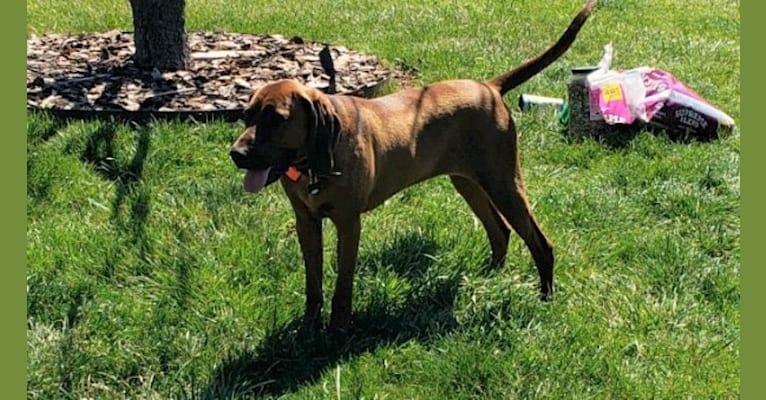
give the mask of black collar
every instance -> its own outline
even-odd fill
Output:
[[[310,168],[306,154],[299,153],[295,160],[289,165],[295,168],[302,174],[307,175],[309,179],[308,190],[310,194],[315,195],[319,193],[323,185],[323,181],[330,177],[342,175],[340,171],[333,170],[326,174],[318,174]],[[335,145],[333,142],[332,149],[334,150]]]

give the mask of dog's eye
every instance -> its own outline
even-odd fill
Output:
[[[256,124],[262,127],[270,129],[277,129],[281,124],[285,122],[285,118],[278,114],[274,108],[274,107],[269,105],[265,107],[261,113],[258,116],[256,120]]]

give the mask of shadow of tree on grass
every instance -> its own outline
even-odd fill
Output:
[[[103,123],[91,133],[87,140],[85,148],[80,156],[81,161],[93,165],[94,169],[105,179],[114,182],[116,191],[112,206],[111,220],[122,229],[130,233],[134,244],[137,246],[142,256],[147,254],[150,250],[146,236],[145,226],[150,210],[151,197],[149,189],[141,181],[143,176],[144,164],[150,148],[150,126],[144,125],[134,125],[135,143],[135,149],[132,158],[129,162],[119,159],[115,153],[114,144],[116,133],[121,124],[113,121]],[[128,198],[132,198],[129,218],[125,222],[121,217],[123,206]]]

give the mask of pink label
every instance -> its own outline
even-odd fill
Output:
[[[617,82],[613,82],[591,89],[590,94],[590,103],[597,105],[605,121],[610,124],[620,123],[625,124],[631,124],[635,119],[628,106],[625,96],[624,89],[621,84]]]

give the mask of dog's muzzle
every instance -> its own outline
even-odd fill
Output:
[[[257,147],[232,147],[229,151],[229,155],[236,166],[247,171],[245,176],[244,187],[246,191],[254,193],[276,181],[286,172],[290,165],[295,159],[297,150],[280,148],[266,145],[262,145]]]
[[[249,169],[248,167],[249,161],[248,163],[247,150],[233,147],[229,151],[229,155],[236,166],[241,169]]]

